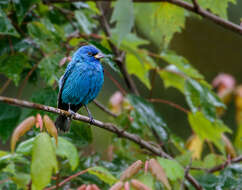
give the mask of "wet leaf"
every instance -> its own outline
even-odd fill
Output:
[[[205,139],[206,139],[212,142],[218,147],[221,152],[224,152],[224,144],[222,140],[222,133],[227,132],[231,132],[231,131],[227,126],[223,124],[221,120],[216,120],[213,122],[212,122],[206,118],[204,114],[201,112],[197,112],[195,113],[189,113],[188,115],[188,119],[191,126],[194,131],[199,137],[202,141]]]
[[[116,22],[115,30],[112,31],[112,39],[114,35],[117,35],[118,46],[119,46],[124,37],[131,32],[131,30],[134,24],[134,19],[133,6],[133,2],[130,0],[118,0],[115,4],[114,10],[111,18],[111,22]]]
[[[19,139],[22,136],[28,131],[35,125],[35,118],[36,117],[32,116],[27,118],[19,124],[15,129],[12,135],[11,140],[11,151],[14,152],[15,147],[16,143]]]
[[[22,142],[18,145],[16,149],[16,153],[20,153],[26,155],[30,155],[32,152],[33,143],[35,139],[35,137],[34,137],[32,138],[31,138]]]
[[[72,143],[65,139],[61,137],[58,137],[58,144],[56,148],[56,154],[61,157],[67,159],[70,165],[72,170],[75,170],[77,167],[79,163],[79,157],[78,152],[76,148]]]
[[[31,171],[32,187],[37,190],[41,190],[50,183],[51,179],[51,176],[53,172],[57,172],[58,169],[55,151],[50,137],[47,133],[40,133],[35,139],[34,141],[32,154]]]
[[[128,98],[131,104],[135,109],[135,110],[142,120],[141,123],[143,123],[143,125],[148,126],[153,130],[155,131],[155,132],[162,141],[166,141],[168,138],[167,127],[166,125],[160,116],[154,109],[153,105],[148,102],[140,97],[132,95],[129,95]]]

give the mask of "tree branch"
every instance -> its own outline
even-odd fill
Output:
[[[112,112],[107,108],[99,102],[97,100],[93,100],[93,103],[100,109],[113,117],[118,117],[118,115]]]
[[[139,95],[139,93],[135,84],[131,77],[128,73],[124,62],[125,57],[125,53],[121,51],[109,40],[108,42],[112,50],[113,51],[116,58],[115,60],[124,78],[125,82],[127,86],[134,94]],[[108,37],[111,37],[111,34],[110,27],[106,18],[105,15],[104,11],[100,2],[97,2],[97,6],[101,13],[100,16],[101,27],[102,27],[105,33]]]
[[[195,13],[201,16],[210,20],[226,29],[230,30],[240,35],[242,35],[242,27],[239,25],[238,25],[226,20],[219,17],[206,10],[205,10],[200,7],[198,8],[192,4],[186,2],[182,0],[133,0],[133,2],[149,3],[154,2],[167,2],[178,6]],[[67,3],[85,1],[94,1],[96,2],[105,1],[107,2],[114,1],[116,0],[44,0],[45,2],[52,3]]]
[[[142,139],[138,136],[134,134],[129,133],[120,128],[119,128],[115,125],[111,123],[105,123],[101,121],[97,120],[94,120],[93,123],[94,126],[101,128],[116,134],[120,137],[127,139],[139,145],[143,148],[150,151],[152,153],[157,156],[163,157],[169,159],[173,159],[172,157],[160,149],[152,145],[148,142]],[[4,102],[8,104],[34,109],[42,110],[47,112],[59,114],[64,115],[69,117],[72,116],[74,120],[84,121],[82,122],[90,123],[90,118],[76,113],[75,113],[73,117],[72,114],[67,111],[52,107],[27,101],[12,98],[1,96],[0,97],[0,102]],[[203,189],[201,185],[189,174],[187,174],[186,178],[197,190],[201,190]]]

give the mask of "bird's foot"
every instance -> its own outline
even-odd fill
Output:
[[[75,112],[70,109],[67,111],[70,113],[70,117],[72,120],[75,115]]]
[[[94,120],[92,116],[90,117],[89,118],[89,123],[90,125],[94,124]]]

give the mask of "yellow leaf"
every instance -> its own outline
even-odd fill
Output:
[[[192,152],[192,158],[195,159],[200,159],[201,157],[201,155],[203,147],[203,141],[195,134],[193,134],[187,141],[186,147]]]

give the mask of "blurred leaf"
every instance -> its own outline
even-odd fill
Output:
[[[44,120],[44,125],[47,130],[48,133],[55,138],[56,146],[58,143],[58,133],[56,127],[54,123],[49,117],[50,116],[44,115],[43,122]]]
[[[21,111],[19,107],[10,106],[10,105],[4,103],[0,103],[0,108],[1,106],[0,113],[0,135],[2,142],[5,142],[11,134],[12,133],[14,128],[15,128],[21,113]]]
[[[118,41],[118,47],[126,35],[130,33],[132,28],[134,24],[133,5],[133,4],[132,0],[118,0],[115,4],[114,10],[111,18],[111,22],[116,22],[115,30],[112,31],[112,36],[113,38],[113,34],[119,36],[117,37]]]
[[[56,148],[56,154],[61,157],[67,159],[70,165],[72,170],[75,170],[77,167],[79,162],[79,158],[77,150],[75,146],[71,143],[65,139],[61,137],[58,137],[58,144]]]
[[[201,79],[205,78],[193,67],[193,66],[189,64],[188,60],[187,60],[183,57],[178,55],[174,52],[168,51],[169,52],[165,52],[161,53],[161,57],[168,63],[176,66],[176,67],[179,71],[192,78]]]
[[[128,53],[126,56],[126,63],[127,69],[129,74],[133,74],[137,76],[146,86],[146,87],[150,89],[151,87],[149,79],[149,69],[150,69],[149,65],[145,64],[142,64],[135,55]]]
[[[199,5],[203,8],[206,9],[208,9],[214,13],[225,19],[227,19],[227,10],[229,3],[234,3],[235,5],[236,1],[237,0],[222,0],[224,1],[218,0],[198,0]]]
[[[212,142],[218,147],[220,151],[224,153],[224,144],[222,140],[222,133],[227,132],[231,132],[231,131],[226,125],[225,126],[221,120],[216,120],[213,122],[209,121],[202,112],[198,112],[194,113],[189,113],[188,115],[188,119],[191,126],[195,133],[200,137],[202,141],[206,139]]]
[[[171,187],[167,178],[167,176],[164,170],[161,166],[157,161],[158,160],[156,160],[152,158],[152,159],[149,160],[149,169],[152,174],[155,178],[163,183],[167,189],[171,190]]]
[[[37,190],[41,190],[50,183],[53,169],[56,173],[58,169],[57,166],[57,162],[54,148],[49,135],[45,133],[40,133],[35,139],[33,147],[32,158],[31,167],[31,171],[32,187]]]
[[[152,190],[144,184],[138,180],[134,179],[131,180],[132,187],[136,190]]]
[[[210,121],[214,121],[216,118],[216,108],[225,107],[225,106],[217,96],[217,95],[203,83],[200,82],[200,83],[192,79],[187,79],[185,85],[185,94],[187,102],[190,107],[192,112],[194,113],[197,111],[201,110],[204,114]]]
[[[33,143],[35,139],[35,137],[33,138],[31,138],[27,140],[23,141],[18,145],[16,149],[16,153],[20,153],[26,155],[30,155],[32,152]]]
[[[231,156],[231,158],[235,158],[236,156],[236,152],[231,142],[228,137],[224,134],[222,134],[222,139],[225,145],[225,149],[227,154]]]
[[[123,171],[120,177],[121,182],[122,181],[126,180],[130,178],[136,174],[138,173],[141,168],[143,164],[144,163],[140,160],[138,160],[132,164],[127,168]]]
[[[1,8],[0,6],[0,34],[5,35],[10,35],[18,37],[20,37],[20,36],[14,27],[11,23],[10,19],[7,16]]]
[[[26,14],[31,7],[36,3],[40,2],[40,0],[13,0],[14,5],[16,10],[17,15],[18,23],[21,23],[26,15]]]
[[[214,154],[208,154],[203,160],[203,167],[209,169],[217,165],[221,164],[225,162],[225,158],[223,156]]]
[[[12,177],[11,176],[11,180],[13,180],[20,190],[22,188],[26,188],[26,187],[30,181],[30,179],[31,179],[29,174],[23,173],[15,173],[17,174]]]
[[[112,185],[118,181],[110,172],[109,174],[109,171],[102,167],[95,166],[97,167],[93,167],[88,169],[88,173],[89,173],[98,177],[98,178],[111,186]]]
[[[175,160],[171,160],[163,158],[157,158],[158,161],[161,165],[165,171],[166,176],[170,179],[170,180],[175,181],[178,179],[183,179],[184,175],[184,170],[182,166]]]
[[[176,6],[166,2],[161,2],[163,3],[140,3],[136,5],[135,6],[135,11],[137,27],[142,31],[144,35],[148,37],[158,48],[160,48],[162,43],[162,47],[167,47],[174,34],[177,32],[181,32],[181,29],[184,28],[185,24],[185,19],[186,11],[182,8]],[[150,13],[144,16],[143,11],[144,9],[148,13]]]
[[[237,128],[236,136],[234,142],[235,147],[237,148],[239,153],[242,154],[242,123],[238,125]]]
[[[155,131],[155,132],[162,141],[166,141],[168,139],[167,126],[162,119],[158,113],[154,111],[153,105],[140,97],[132,95],[128,95],[128,98],[132,106],[134,106],[135,110],[140,117],[140,118],[142,121],[143,125],[148,126],[153,130]]]
[[[22,136],[32,128],[35,124],[35,118],[36,117],[32,116],[27,118],[19,124],[15,129],[12,135],[11,140],[11,151],[13,154],[15,147],[16,143],[19,139]]]
[[[163,80],[164,84],[166,88],[171,87],[172,87],[176,88],[182,92],[184,92],[184,89],[185,81],[184,77],[180,76],[179,74],[180,72],[175,65],[170,65],[166,67],[165,68],[165,69],[159,71],[159,73],[161,77]]]
[[[93,29],[95,25],[94,25],[90,22],[89,21],[86,16],[83,12],[82,10],[76,10],[74,14],[75,14],[75,18],[77,19],[78,23],[82,29],[86,34],[90,34],[92,33],[92,29]]]
[[[142,172],[143,173],[137,174],[139,175],[135,178],[151,189],[155,189],[155,180],[151,174],[150,173],[146,173]]]
[[[192,158],[195,159],[199,159],[200,161],[201,157],[201,156],[203,148],[203,143],[204,143],[196,134],[192,134],[194,135],[191,135],[187,141],[187,142],[186,146],[188,150],[192,152]]]
[[[122,190],[123,185],[124,185],[122,181],[120,181],[116,182],[113,186],[111,186],[109,190]]]
[[[0,57],[0,73],[4,74],[5,75],[9,78],[13,80],[15,84],[16,86],[21,78],[21,74],[24,69],[24,68],[28,68],[30,66],[28,62],[28,58],[25,54],[21,53],[17,53],[17,54],[9,56],[8,54],[5,54]]]

